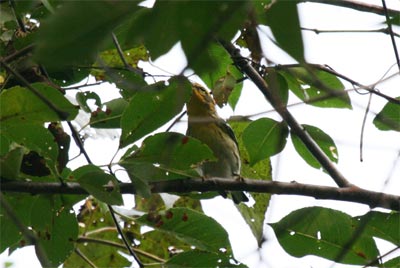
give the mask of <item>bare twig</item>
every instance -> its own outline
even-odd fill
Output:
[[[87,263],[90,267],[95,268],[97,268],[97,266],[85,255],[77,248],[75,248],[74,252]]]
[[[223,190],[234,191],[243,191],[284,195],[289,195],[310,196],[319,199],[354,202],[367,205],[371,207],[379,207],[393,210],[400,211],[400,196],[367,190],[354,186],[341,188],[288,182],[265,181],[250,179],[243,179],[243,181],[220,178],[213,178],[209,180],[197,179],[173,180],[154,182],[149,182],[150,188],[152,193],[178,193],[203,192]],[[42,182],[6,181],[1,184],[3,192],[16,192],[36,194],[88,194],[86,190],[77,183],[68,183],[62,184],[58,183]],[[119,187],[121,194],[136,194],[136,189],[133,183],[120,183]],[[113,190],[113,186],[104,186],[108,192]]]
[[[390,32],[389,28],[384,28],[369,30],[327,30],[313,29],[309,28],[301,27],[302,30],[307,31],[311,31],[315,33],[315,34],[326,33],[379,33],[390,34]],[[400,35],[396,33],[393,32],[394,36],[399,37],[400,37]]]
[[[353,0],[343,0],[339,1],[335,0],[303,0],[300,2],[312,2],[316,3],[333,5],[341,7],[350,8],[359,11],[363,12],[374,13],[380,15],[385,15],[385,12],[383,8],[379,6],[362,2]],[[400,11],[395,10],[391,9],[387,9],[387,14],[391,16],[399,15]]]
[[[361,130],[360,139],[360,162],[363,162],[363,145],[364,133],[367,116],[370,108],[372,98],[372,94],[370,94],[367,107],[366,108],[365,113],[363,119]]]
[[[394,51],[396,59],[396,61],[400,72],[400,61],[399,54],[397,48],[396,42],[394,38],[394,33],[392,28],[392,24],[389,17],[388,10],[386,6],[386,1],[384,0],[382,0],[382,3],[386,20],[387,26],[388,24],[389,33]]]

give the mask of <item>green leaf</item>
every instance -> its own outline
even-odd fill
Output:
[[[71,1],[63,2],[63,5],[48,19],[41,23],[36,43],[35,57],[40,63],[53,70],[59,70],[66,66],[91,64],[94,60],[100,48],[104,46],[105,40],[110,38],[112,30],[122,22],[128,15],[133,13],[140,8],[137,1],[126,1],[112,2],[104,1],[82,1],[84,2]]]
[[[149,197],[151,193],[147,182],[155,181],[176,179],[197,176],[197,174],[192,167],[207,159],[211,160],[215,159],[211,149],[196,139],[178,133],[170,132],[165,132],[156,134],[145,139],[142,145],[139,149],[123,159],[120,163],[126,170],[132,182],[134,183],[137,193],[144,197]]]
[[[123,245],[116,228],[111,228],[116,226],[107,207],[93,198],[86,198],[84,203],[80,208],[79,213],[77,217],[79,221],[80,230],[79,231],[80,236],[114,243]],[[110,245],[83,241],[79,239],[76,244],[76,248],[98,267],[128,267],[133,264],[120,254],[120,250]],[[72,254],[65,262],[62,266],[66,268],[87,267],[88,263],[76,254]],[[131,235],[137,225],[138,224],[132,224],[132,221],[122,222],[121,226],[125,235]],[[136,239],[137,232],[133,233]]]
[[[389,259],[391,260],[385,262],[381,265],[379,266],[382,267],[388,267],[386,268],[395,267],[400,267],[400,257],[396,257],[392,259]]]
[[[165,264],[165,267],[170,268],[188,268],[195,267],[199,268],[210,267],[233,267],[246,268],[247,266],[236,261],[232,257],[222,253],[214,253],[195,250],[190,251],[184,252],[174,256]]]
[[[121,133],[120,146],[121,148],[134,142],[165,124],[180,112],[185,104],[188,100],[192,91],[191,85],[186,78],[179,76],[168,79],[168,85],[165,85],[164,82],[159,82],[144,88],[133,96],[128,106],[122,115],[121,121],[122,135]]]
[[[294,67],[292,68],[287,68],[278,72],[286,78],[286,80],[291,91],[299,98],[307,104],[323,108],[346,108],[351,109],[352,107],[349,95],[345,90],[345,88],[341,81],[334,75],[324,71],[314,69],[310,67],[306,68],[302,67]]]
[[[242,136],[244,131],[251,122],[250,120],[246,121],[240,120],[230,120],[229,123],[234,131],[238,141],[241,160],[241,170],[240,175],[245,178],[250,178],[260,180],[271,181],[272,179],[270,158],[267,158],[260,161],[253,165],[249,165],[249,157],[247,151],[244,146],[242,140],[243,140]],[[266,212],[270,201],[271,195],[263,193],[250,193],[251,197],[254,199],[255,203],[250,207],[243,203],[236,206],[249,227],[257,241],[259,247],[260,249],[264,240],[264,221]]]
[[[64,207],[59,197],[41,196],[34,202],[32,209],[31,220],[32,227],[35,231],[39,239],[39,242],[42,246],[52,266],[56,267],[63,263],[67,257],[71,254],[75,247],[75,241],[78,236],[78,224],[74,212]]]
[[[92,112],[91,109],[87,103],[88,100],[94,100],[96,105],[101,108],[102,104],[100,97],[94,92],[86,91],[88,92],[78,92],[76,95],[76,99],[82,110],[88,113]]]
[[[249,4],[243,1],[156,1],[152,9],[142,11],[132,23],[130,38],[126,41],[131,44],[136,44],[142,40],[153,58],[157,58],[168,51],[174,45],[180,41],[183,49],[188,59],[189,65],[196,73],[200,73],[213,70],[219,63],[208,56],[206,50],[210,43],[214,42],[214,37],[218,37],[230,41],[241,27],[246,17]],[[149,27],[142,27],[146,25]]]
[[[383,130],[391,130],[400,131],[400,104],[391,102],[388,102],[383,108],[376,116],[373,121],[374,124],[378,129]],[[400,101],[400,97],[395,98]]]
[[[114,99],[110,101],[103,103],[102,107],[103,108],[91,113],[90,123],[92,128],[120,128],[120,121],[123,113],[128,105],[128,102],[122,98],[117,98],[119,99]]]
[[[13,149],[9,152],[3,156],[0,157],[0,172],[1,178],[9,179],[13,180],[18,178],[20,171],[21,166],[23,157],[25,151],[24,148],[20,147],[15,147],[17,148]]]
[[[57,143],[54,141],[54,137],[49,130],[40,125],[32,123],[26,123],[22,124],[15,124],[7,125],[3,126],[1,130],[2,134],[11,140],[23,147],[29,150],[25,151],[34,151],[45,159],[46,163],[45,164],[54,174],[58,174],[56,167],[57,167],[57,159],[59,151]]]
[[[336,145],[331,137],[320,129],[316,127],[309,125],[302,125],[304,129],[313,139],[321,149],[329,158],[329,159],[337,164],[339,157]],[[291,138],[294,146],[296,150],[303,159],[311,166],[320,170],[322,167],[318,160],[314,157],[308,149],[298,137],[298,136],[291,132]]]
[[[127,158],[124,162],[130,161],[139,163],[143,162],[148,163],[157,164],[172,172],[175,171],[184,171],[192,169],[194,165],[198,164],[205,160],[216,160],[211,150],[205,145],[195,138],[189,137],[179,133],[171,132],[162,132],[149,137],[144,140],[140,149]]]
[[[26,246],[27,242],[14,222],[0,205],[0,217],[1,221],[0,228],[0,235],[1,239],[0,248],[0,252],[5,252],[3,251],[12,246],[17,247],[21,247]],[[39,196],[33,196],[29,194],[13,193],[3,193],[5,199],[11,207],[16,217],[26,226],[30,226],[30,222],[31,210],[33,204],[38,197]]]
[[[81,186],[86,190],[93,196],[101,201],[111,205],[122,205],[123,203],[122,196],[119,191],[118,183],[117,179],[113,176],[104,172],[103,170],[98,167],[94,165],[87,165],[81,167],[74,171],[71,176],[77,179]],[[107,190],[104,186],[114,186],[112,191]]]
[[[173,235],[179,239],[199,249],[217,253],[221,252],[221,250],[227,250],[227,252],[231,252],[231,248],[226,230],[217,222],[212,218],[193,210],[185,208],[174,208],[158,213],[151,213],[142,216],[136,220],[138,223],[147,225],[156,229]]]
[[[286,143],[286,139],[288,134],[288,130],[286,124],[267,118],[262,118],[253,122],[247,127],[243,133],[243,142],[246,148],[249,155],[250,161],[250,165],[254,165],[259,161],[270,157],[282,151]]]
[[[377,211],[371,211],[364,215],[360,216],[354,217],[355,220],[361,222],[365,220],[367,221],[367,224],[365,232],[374,237],[380,238],[392,243],[395,245],[399,245],[400,241],[400,234],[399,230],[400,222],[400,213],[398,212],[385,213]]]
[[[60,119],[56,112],[54,111],[45,103],[27,88],[16,86],[17,87],[10,88],[1,92],[0,97],[0,122],[10,124],[23,124],[26,122],[35,122],[39,123],[55,121],[59,121]],[[67,120],[73,120],[78,113],[78,109],[69,102],[61,93],[61,92],[54,88],[41,83],[35,83],[30,85],[33,87],[55,106],[63,112],[69,114]]]
[[[267,20],[267,24],[270,28],[276,40],[280,47],[295,59],[299,62],[304,62],[304,52],[303,43],[298,13],[297,8],[297,1],[288,1],[278,0],[267,10],[265,15]]]
[[[286,252],[295,257],[302,257],[308,255],[315,255],[334,261],[343,250],[346,252],[340,262],[345,264],[364,265],[380,256],[372,236],[362,233],[352,245],[348,249],[344,247],[352,240],[358,225],[358,223],[348,215],[342,212],[336,210],[320,207],[310,207],[297,210],[291,213],[276,223],[269,224],[273,229],[277,237],[280,244]]]
[[[277,94],[284,105],[287,105],[288,101],[289,93],[289,87],[287,82],[284,76],[275,70],[276,69],[270,68],[272,69],[267,69],[267,76],[265,77],[265,81],[266,81],[270,88],[276,90]]]

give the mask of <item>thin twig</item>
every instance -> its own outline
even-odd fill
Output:
[[[400,72],[400,59],[399,54],[397,48],[396,42],[394,38],[394,33],[392,28],[392,24],[389,17],[388,10],[386,6],[386,1],[384,0],[382,0],[382,4],[384,11],[389,31],[389,34],[391,38],[391,40],[395,55],[397,64]]]
[[[186,113],[186,111],[185,111],[181,113],[171,124],[166,130],[165,132],[169,132],[174,125],[182,119],[182,118]]]
[[[309,28],[301,27],[301,30],[307,31],[311,31],[315,33],[315,34],[326,33],[379,33],[390,34],[390,32],[389,28],[383,28],[371,30],[327,30],[313,29]],[[396,33],[392,33],[397,37],[400,37],[400,35]]]
[[[139,267],[143,268],[144,266],[144,265],[137,256],[135,252],[133,250],[121,228],[115,214],[114,210],[111,205],[108,205],[109,210],[115,225],[118,231],[118,232],[121,236],[122,240],[125,245],[125,247],[129,252],[132,257],[133,255],[133,257],[137,263],[138,263]]]
[[[364,133],[367,116],[369,112],[370,107],[372,98],[372,94],[370,94],[369,97],[368,103],[366,108],[362,123],[360,138],[360,162],[363,162],[363,145]]]
[[[76,242],[80,243],[84,243],[89,242],[107,245],[123,249],[126,249],[126,245],[107,240],[95,238],[84,236],[82,236],[78,238]],[[147,252],[137,248],[133,248],[133,249],[136,253],[158,262],[165,262],[165,260],[155,255],[151,254]]]
[[[312,2],[316,3],[333,5],[341,7],[350,8],[359,11],[363,12],[374,13],[380,15],[385,15],[385,12],[383,8],[377,5],[370,4],[358,1],[352,0],[340,0],[342,1],[334,0],[301,0],[301,2]],[[388,9],[387,12],[390,16],[395,16],[400,14],[400,11],[391,9]]]
[[[88,264],[91,266],[89,267],[96,268],[98,267],[85,255],[77,248],[75,248],[74,252]]]

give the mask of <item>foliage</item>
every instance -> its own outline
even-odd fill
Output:
[[[2,207],[0,213],[1,252],[32,244],[44,250],[44,254],[37,254],[43,265],[71,267],[125,267],[130,265],[122,234],[144,264],[163,263],[165,267],[247,267],[235,259],[226,230],[214,219],[204,214],[198,199],[213,197],[217,193],[185,193],[168,209],[159,194],[153,193],[149,183],[189,179],[199,177],[195,169],[204,161],[213,161],[215,157],[209,148],[196,139],[175,132],[160,132],[160,128],[180,114],[191,95],[191,82],[183,73],[156,82],[156,77],[139,69],[139,62],[158,58],[179,41],[187,58],[188,66],[212,90],[219,106],[229,104],[234,110],[239,99],[245,75],[232,64],[232,58],[218,41],[231,40],[240,33],[234,44],[241,48],[250,50],[249,64],[256,68],[266,83],[276,90],[276,97],[286,106],[290,91],[306,104],[322,108],[352,109],[352,102],[341,81],[333,72],[306,63],[296,1],[277,1],[273,4],[255,1],[156,1],[152,8],[143,7],[136,1],[29,1],[1,1],[0,38],[0,52],[2,68],[0,72],[0,158],[1,182],[76,182],[89,194],[71,195],[52,194],[34,195],[7,192],[2,195],[2,205],[9,204],[12,209],[11,214]],[[373,238],[380,238],[399,247],[399,213],[370,212],[355,218],[336,210],[319,207],[311,207],[294,211],[278,222],[270,224],[285,251],[294,256],[315,255],[341,263],[365,265],[379,259],[380,253]],[[270,157],[280,153],[290,140],[303,159],[313,168],[326,169],[286,122],[264,117],[254,121],[232,119],[232,126],[239,141],[243,177],[271,181]],[[73,170],[68,169],[71,140],[84,153],[84,139],[69,122],[76,120],[78,113],[89,115],[88,128],[121,130],[118,150],[125,149],[125,154],[107,167],[97,166],[90,161]],[[290,66],[262,66],[258,35],[256,29],[260,24],[269,26],[278,45],[300,64]],[[270,194],[249,193],[254,205],[241,204],[237,206],[261,248],[263,240],[265,214],[270,201]],[[135,205],[129,213],[118,211],[122,233],[118,233],[108,205],[123,205],[118,178],[111,167],[118,165],[126,171],[135,188]],[[374,125],[380,130],[400,131],[399,103],[392,100],[375,116]],[[302,124],[303,128],[334,164],[339,161],[339,154],[332,138],[316,126]],[[120,90],[120,96],[105,102],[82,83],[90,75],[98,82],[113,82]],[[72,104],[64,92],[81,81]],[[31,241],[20,233],[23,227],[37,239]],[[395,263],[393,258],[387,265]]]

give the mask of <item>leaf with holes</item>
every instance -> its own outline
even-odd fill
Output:
[[[360,234],[356,240],[347,248],[349,241],[354,240],[354,235],[357,230],[358,222],[349,215],[339,211],[327,208],[319,207],[309,207],[294,211],[276,223],[269,224],[273,229],[277,237],[280,244],[286,252],[295,257],[302,257],[308,255],[313,255],[325,258],[334,261],[338,261],[336,258],[342,253],[345,253],[339,261],[340,263],[359,265],[365,265],[379,257],[379,253],[374,240],[372,236],[364,232]]]

